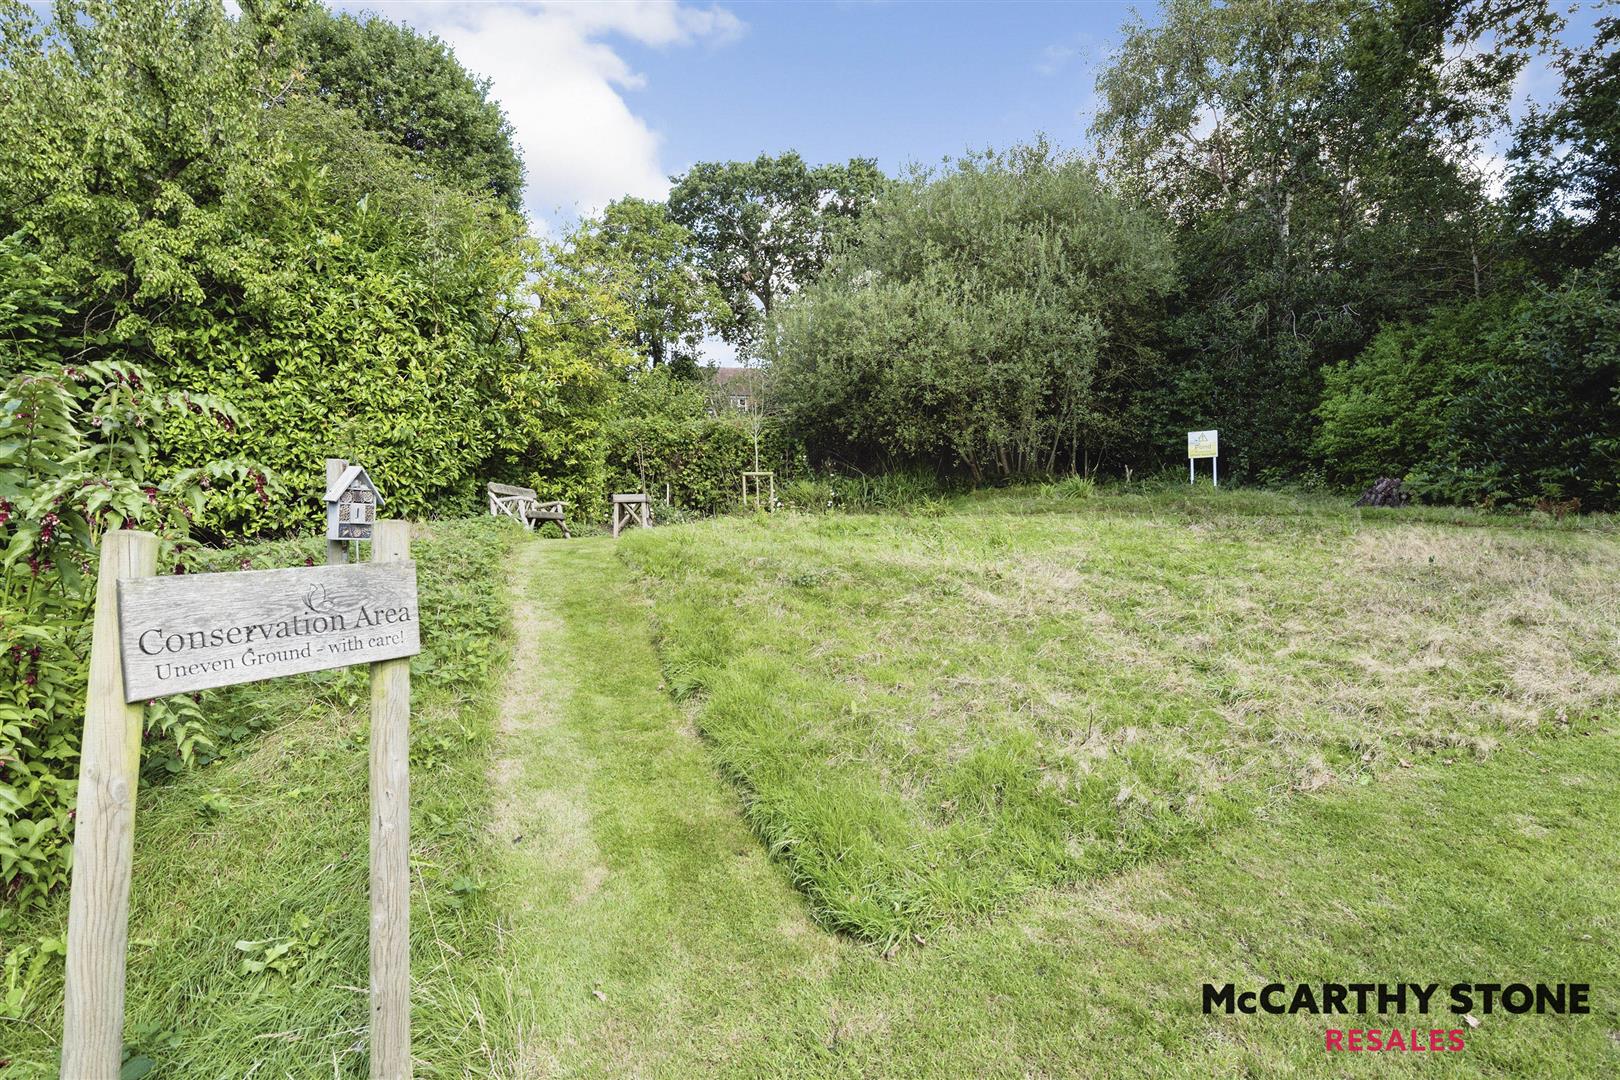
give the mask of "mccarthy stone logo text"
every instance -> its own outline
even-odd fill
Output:
[[[1234,984],[1202,984],[1203,1013],[1352,1015],[1356,1014],[1428,1016],[1432,1013],[1479,1023],[1472,1013],[1489,1014],[1494,1012],[1581,1015],[1590,1013],[1590,985],[1583,983],[1540,984],[1489,982],[1454,983],[1444,989],[1440,983],[1270,983],[1251,990],[1241,990]],[[1466,1047],[1464,1028],[1404,1027],[1392,1028],[1328,1028],[1325,1033],[1325,1049],[1342,1051],[1461,1051]]]

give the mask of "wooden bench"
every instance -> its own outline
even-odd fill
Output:
[[[564,518],[565,501],[540,501],[535,489],[494,483],[486,485],[491,516],[507,516],[519,521],[527,528],[532,530],[537,523],[555,522],[561,530],[565,538],[572,538]]]

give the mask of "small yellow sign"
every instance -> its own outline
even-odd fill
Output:
[[[1218,430],[1208,430],[1206,431],[1190,431],[1187,435],[1187,455],[1189,459],[1210,458],[1218,458]]]

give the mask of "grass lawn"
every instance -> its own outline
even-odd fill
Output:
[[[1177,851],[1118,872],[1012,896],[995,916],[958,917],[896,952],[818,927],[819,911],[788,883],[791,856],[770,857],[716,767],[718,740],[698,733],[713,698],[675,706],[658,685],[659,655],[649,637],[645,581],[625,572],[655,545],[680,545],[699,568],[709,561],[674,529],[612,546],[605,540],[535,546],[520,575],[531,609],[518,617],[521,674],[501,755],[514,765],[502,781],[523,795],[499,837],[507,849],[502,952],[490,963],[485,1014],[498,1017],[490,1070],[500,1076],[1085,1076],[1338,1075],[1591,1076],[1620,1070],[1620,1018],[1611,989],[1620,975],[1620,738],[1610,714],[1586,733],[1511,739],[1484,757],[1434,753],[1285,798]],[[1323,1018],[1201,1015],[1202,982],[1511,980],[1592,982],[1596,1009],[1586,1017],[1483,1017],[1457,1056],[1326,1055]],[[709,538],[739,534],[737,548],[714,547],[712,559],[744,565],[752,538],[772,529],[786,537],[827,523],[784,518],[761,525],[716,524]]]
[[[928,515],[735,519],[560,543],[475,530],[423,552],[425,604],[459,628],[418,679],[413,754],[413,972],[418,1076],[1333,1076],[1354,1075],[1593,1076],[1620,1073],[1620,725],[1617,721],[1617,535],[1606,520],[1553,528],[1462,514],[1351,514],[1322,502],[1236,492],[1066,499],[1036,491],[959,500]],[[364,1075],[365,863],[363,678],[274,682],[260,691],[272,721],[214,764],[146,792],[138,820],[129,1039],[160,1077]],[[1202,1015],[1200,984],[1330,981],[1591,982],[1594,1011],[1582,1017],[1483,1015],[1458,1055],[1326,1054],[1326,1027],[1390,1026],[1379,1019]],[[60,1021],[59,960],[0,1029],[0,1078],[49,1075]],[[237,940],[293,942],[290,972],[243,974]],[[489,660],[465,683],[428,673],[474,655]],[[510,667],[498,611],[501,594],[511,597]],[[59,934],[66,902],[31,929]]]
[[[786,516],[639,533],[624,542],[624,555],[651,593],[666,672],[676,693],[696,699],[695,722],[743,796],[751,822],[804,890],[823,925],[886,945],[1003,907],[1032,888],[1077,882],[1186,848],[1216,830],[1268,818],[1293,794],[1380,782],[1407,765],[1478,761],[1517,737],[1591,734],[1612,727],[1620,701],[1620,551],[1612,526],[1552,529],[1473,516],[1346,512],[1325,502],[1207,490],[1142,497],[983,496],[936,515]]]

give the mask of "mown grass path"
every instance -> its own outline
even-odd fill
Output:
[[[1265,819],[1219,834],[1205,847],[1074,888],[1037,890],[992,918],[953,927],[894,954],[823,931],[741,817],[738,800],[684,710],[663,690],[646,600],[606,539],[525,543],[513,568],[515,655],[494,770],[500,949],[476,960],[489,1071],[506,1076],[1041,1076],[1376,1075],[1591,1076],[1620,1071],[1620,914],[1620,739],[1611,723],[1594,735],[1525,739],[1480,762],[1421,763],[1365,786],[1300,796]],[[1201,982],[1591,981],[1595,1011],[1585,1018],[1486,1016],[1461,1055],[1326,1054],[1325,1027],[1392,1026],[1375,1018],[1204,1017],[1198,1008]],[[1464,1026],[1444,1013],[1431,1026]]]

